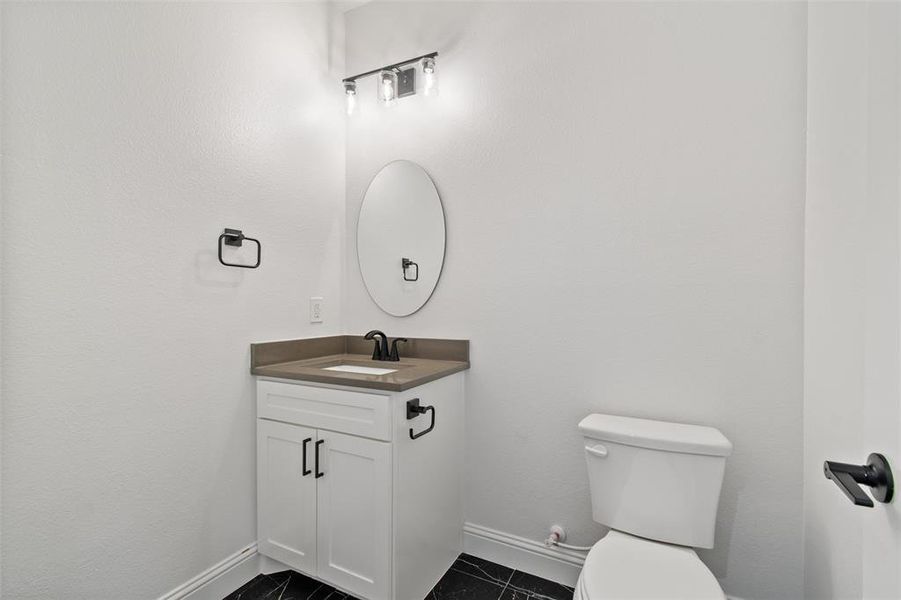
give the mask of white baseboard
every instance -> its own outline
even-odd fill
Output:
[[[540,542],[466,522],[464,526],[464,551],[468,554],[569,586],[574,587],[584,562],[584,553],[562,549],[549,548]],[[284,570],[290,567],[259,554],[254,542],[162,596],[157,600],[220,600],[259,574]],[[742,600],[733,596],[726,596],[731,600]]]
[[[257,543],[255,542],[243,548],[162,596],[157,600],[221,600],[227,595],[260,573],[260,556],[257,551]]]
[[[585,553],[557,548],[550,548],[539,542],[467,522],[464,526],[464,551],[468,554],[569,586],[574,587],[584,562]]]

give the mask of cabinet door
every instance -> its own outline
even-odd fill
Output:
[[[258,419],[257,483],[258,497],[258,547],[260,553],[282,562],[299,571],[315,575],[316,563],[316,481],[314,471],[314,460],[317,437],[316,430],[262,419]],[[306,466],[303,460],[306,452]]]
[[[320,430],[320,464],[323,475],[318,479],[318,576],[356,595],[372,600],[388,600],[391,588],[391,558],[392,554],[391,519],[391,447],[389,443]]]

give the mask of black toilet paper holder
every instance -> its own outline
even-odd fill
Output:
[[[434,429],[436,420],[436,415],[434,406],[420,406],[420,398],[415,398],[406,402],[406,417],[408,420],[413,419],[422,414],[429,412],[431,417],[430,424],[428,428],[416,434],[411,427],[409,430],[410,439],[415,440],[429,433]]]

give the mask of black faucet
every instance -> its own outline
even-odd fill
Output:
[[[381,361],[400,361],[397,345],[398,342],[407,342],[407,338],[396,338],[391,344],[390,352],[389,347],[388,337],[384,332],[377,330],[371,330],[363,338],[367,340],[373,340],[375,343],[372,356],[372,360]]]
[[[397,346],[398,342],[408,342],[407,338],[395,338],[391,345],[391,349],[388,361],[398,361],[400,360]]]
[[[375,344],[372,356],[372,360],[385,361],[389,359],[389,355],[388,338],[384,332],[377,330],[370,330],[363,338],[367,340],[375,340]],[[381,341],[378,340],[379,336]]]

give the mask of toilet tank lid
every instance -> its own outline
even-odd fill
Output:
[[[709,427],[603,414],[590,414],[579,423],[579,429],[585,437],[639,447],[667,451],[716,456],[730,456],[732,449],[732,444],[719,430]]]

